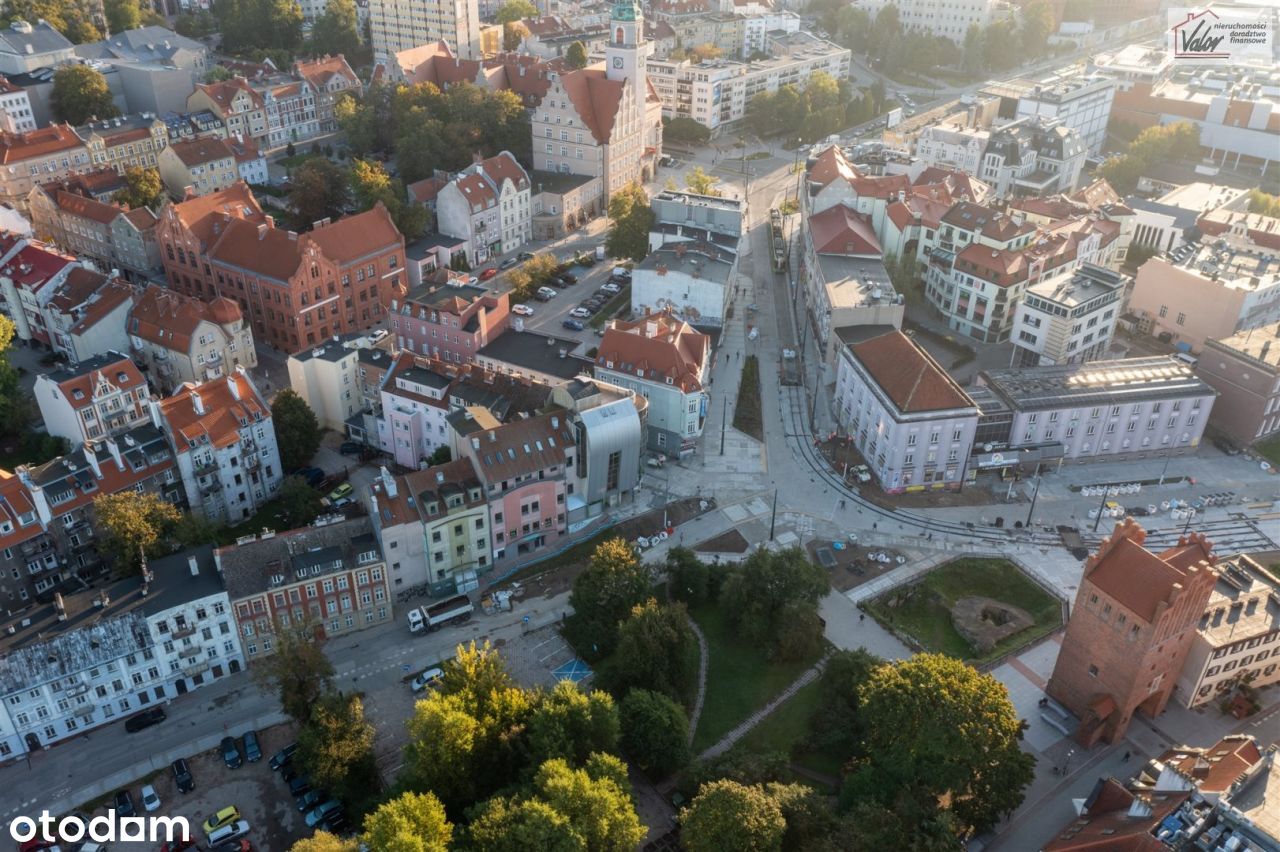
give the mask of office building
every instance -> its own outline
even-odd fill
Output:
[[[1207,340],[1196,367],[1196,374],[1219,393],[1211,414],[1210,423],[1214,428],[1243,445],[1266,439],[1280,432],[1280,322],[1238,333],[1226,338]]]
[[[1085,264],[1078,268],[1042,280],[1028,287],[1014,310],[1013,333],[1010,338],[1015,346],[1014,363],[1025,366],[1083,363],[1105,357],[1108,353],[1116,322],[1122,308],[1127,285],[1131,279],[1101,267]]]

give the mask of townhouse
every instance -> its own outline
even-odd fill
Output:
[[[385,560],[368,518],[344,519],[340,516],[321,516],[312,526],[288,531],[268,531],[214,551],[218,569],[224,579],[245,653],[250,662],[272,653],[276,629],[306,629],[318,639],[348,634],[385,622],[393,616]]]
[[[269,84],[259,89],[267,124],[267,135],[263,142],[266,148],[276,148],[307,140],[319,135],[320,127],[316,110],[316,92],[306,78],[300,80]]]
[[[93,165],[98,168],[109,167],[123,175],[129,167],[155,168],[161,151],[169,146],[167,124],[148,112],[133,116],[126,116],[92,122],[76,130],[88,150]]]
[[[711,242],[681,240],[666,244],[646,256],[632,271],[631,288],[631,308],[633,314],[667,311],[700,328],[719,328],[725,324],[734,292],[738,258],[736,251]]]
[[[5,77],[0,74],[0,130],[18,133],[32,131],[38,127],[33,114],[29,96],[25,89],[14,84]]]
[[[48,434],[65,438],[74,445],[125,432],[149,421],[150,391],[145,380],[132,360],[119,352],[106,352],[80,362],[38,376],[33,392]]]
[[[326,55],[310,60],[295,61],[292,70],[295,76],[307,82],[313,93],[317,131],[321,133],[331,133],[338,129],[334,108],[337,100],[347,94],[359,98],[363,93],[363,87],[359,79],[342,54],[332,56]]]
[[[469,364],[479,351],[506,331],[510,323],[510,294],[481,286],[463,284],[450,277],[444,284],[429,284],[412,290],[401,299],[392,299],[388,313],[388,329],[400,349],[456,364]]]
[[[74,259],[57,252],[51,246],[10,233],[2,233],[0,237],[0,295],[4,296],[5,312],[16,325],[16,337],[25,343],[35,342],[48,346],[51,342],[44,315],[45,307],[71,271],[80,266]]]
[[[64,455],[37,466],[20,466],[13,472],[0,470],[0,567],[0,592],[8,610],[18,610],[38,596],[47,596],[59,589],[76,590],[110,570],[106,554],[99,552],[93,502],[99,496],[128,490],[154,494],[178,506],[186,505],[181,480],[176,474],[173,452],[163,433],[149,421],[128,431],[76,446]]]
[[[448,597],[477,589],[480,577],[492,567],[492,534],[490,528],[490,509],[486,493],[469,457],[395,477],[384,469],[369,487],[370,517],[387,558],[392,590],[428,584],[432,597]]]
[[[151,283],[138,293],[128,313],[126,329],[129,350],[135,362],[148,371],[149,378],[162,393],[170,393],[186,383],[200,384],[227,374],[242,366],[251,370],[258,365],[252,332],[236,301],[223,297],[206,302]]]
[[[215,83],[198,84],[187,99],[186,108],[189,112],[198,113],[207,110],[217,117],[230,136],[242,136],[260,144],[267,138],[269,131],[265,105],[262,96],[250,86],[247,80],[241,76]]]
[[[269,177],[267,161],[264,153],[251,141],[240,137],[226,140],[226,144],[233,154],[236,165],[236,171],[238,179],[251,185],[266,186],[269,182]]]
[[[362,366],[362,355],[378,340],[376,336],[353,333],[340,336],[335,340],[325,342],[317,347],[290,355],[287,362],[291,386],[314,412],[321,426],[345,434],[350,422],[363,423],[357,414],[367,408],[368,400],[362,389],[362,374],[368,374]]]
[[[148,208],[131,209],[123,205],[100,201],[88,196],[63,189],[56,184],[33,187],[28,197],[28,208],[34,229],[53,243],[79,256],[89,258],[103,269],[119,269],[131,278],[145,278],[159,269],[159,249],[155,233],[157,218]]]
[[[92,167],[89,150],[71,126],[64,124],[54,124],[40,129],[24,132],[0,132],[0,184],[0,201],[21,211],[26,210],[26,199],[35,184],[66,178],[80,171],[87,171]]]
[[[217,523],[235,524],[252,516],[277,494],[283,475],[270,409],[242,365],[226,375],[197,385],[185,384],[172,396],[151,402],[149,415],[162,426],[174,449],[177,469],[194,511]]]
[[[158,164],[159,173],[170,195],[177,200],[184,200],[189,193],[205,195],[226,189],[240,179],[236,155],[225,140],[214,138],[199,138],[175,143],[161,152]]]
[[[129,347],[124,325],[133,301],[133,287],[117,276],[108,276],[88,268],[78,268],[72,270],[45,307],[44,317],[52,349],[71,363],[87,361],[100,353],[112,351],[123,352]]]
[[[12,724],[0,741],[0,759],[14,759],[62,742],[155,705],[161,705],[243,669],[244,657],[226,591],[217,573],[211,547],[207,545],[151,562],[142,576],[123,579],[92,589],[84,584],[0,621],[0,699]]]
[[[694,452],[709,412],[709,373],[712,359],[709,336],[699,332],[668,310],[630,322],[614,320],[607,327],[595,358],[594,375],[598,378],[634,392],[648,401],[645,444],[648,449],[675,458],[681,458]]]
[[[529,176],[509,152],[504,151],[493,157],[482,160],[465,169],[441,187],[435,197],[437,225],[441,233],[468,241],[468,262],[473,266],[481,265],[494,256],[513,251],[531,239],[531,185]]]
[[[227,128],[220,118],[208,109],[195,112],[177,111],[164,112],[159,118],[166,123],[170,144],[202,136],[206,137],[227,138]]]
[[[380,388],[381,414],[378,423],[378,444],[399,466],[415,469],[438,448],[449,444],[447,417],[450,411],[447,392],[456,374],[448,365],[402,351],[395,355]]]

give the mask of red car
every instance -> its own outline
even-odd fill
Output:
[[[496,268],[490,267],[482,271],[479,275],[479,280],[484,281],[488,280],[496,276],[498,272]]]
[[[185,841],[180,839],[173,842],[164,844],[161,848],[161,852],[183,852],[183,850],[195,850],[198,848],[194,838]]]
[[[40,837],[36,837],[24,842],[19,845],[18,849],[22,852],[38,852],[38,850],[46,850],[56,846],[56,841],[48,841]]]

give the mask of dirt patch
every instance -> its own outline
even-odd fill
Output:
[[[703,553],[745,553],[749,547],[749,543],[739,530],[735,528],[694,545],[694,550]]]
[[[805,544],[811,561],[826,568],[833,588],[843,592],[882,576],[898,566],[898,552],[884,548],[864,547],[845,542],[834,542],[826,540],[815,540]],[[881,562],[876,558],[881,553],[888,557],[888,562]],[[835,549],[834,544],[846,545],[841,549]]]
[[[988,653],[1000,642],[1035,624],[1035,619],[1024,610],[987,597],[979,596],[968,596],[958,599],[951,607],[952,623],[958,633],[963,637],[981,654]]]

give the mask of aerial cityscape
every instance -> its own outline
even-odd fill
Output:
[[[1186,6],[1143,0],[10,0],[0,8],[0,811],[9,849],[179,852],[812,852],[907,850],[1280,852],[1280,194],[1280,5],[1264,0]]]

